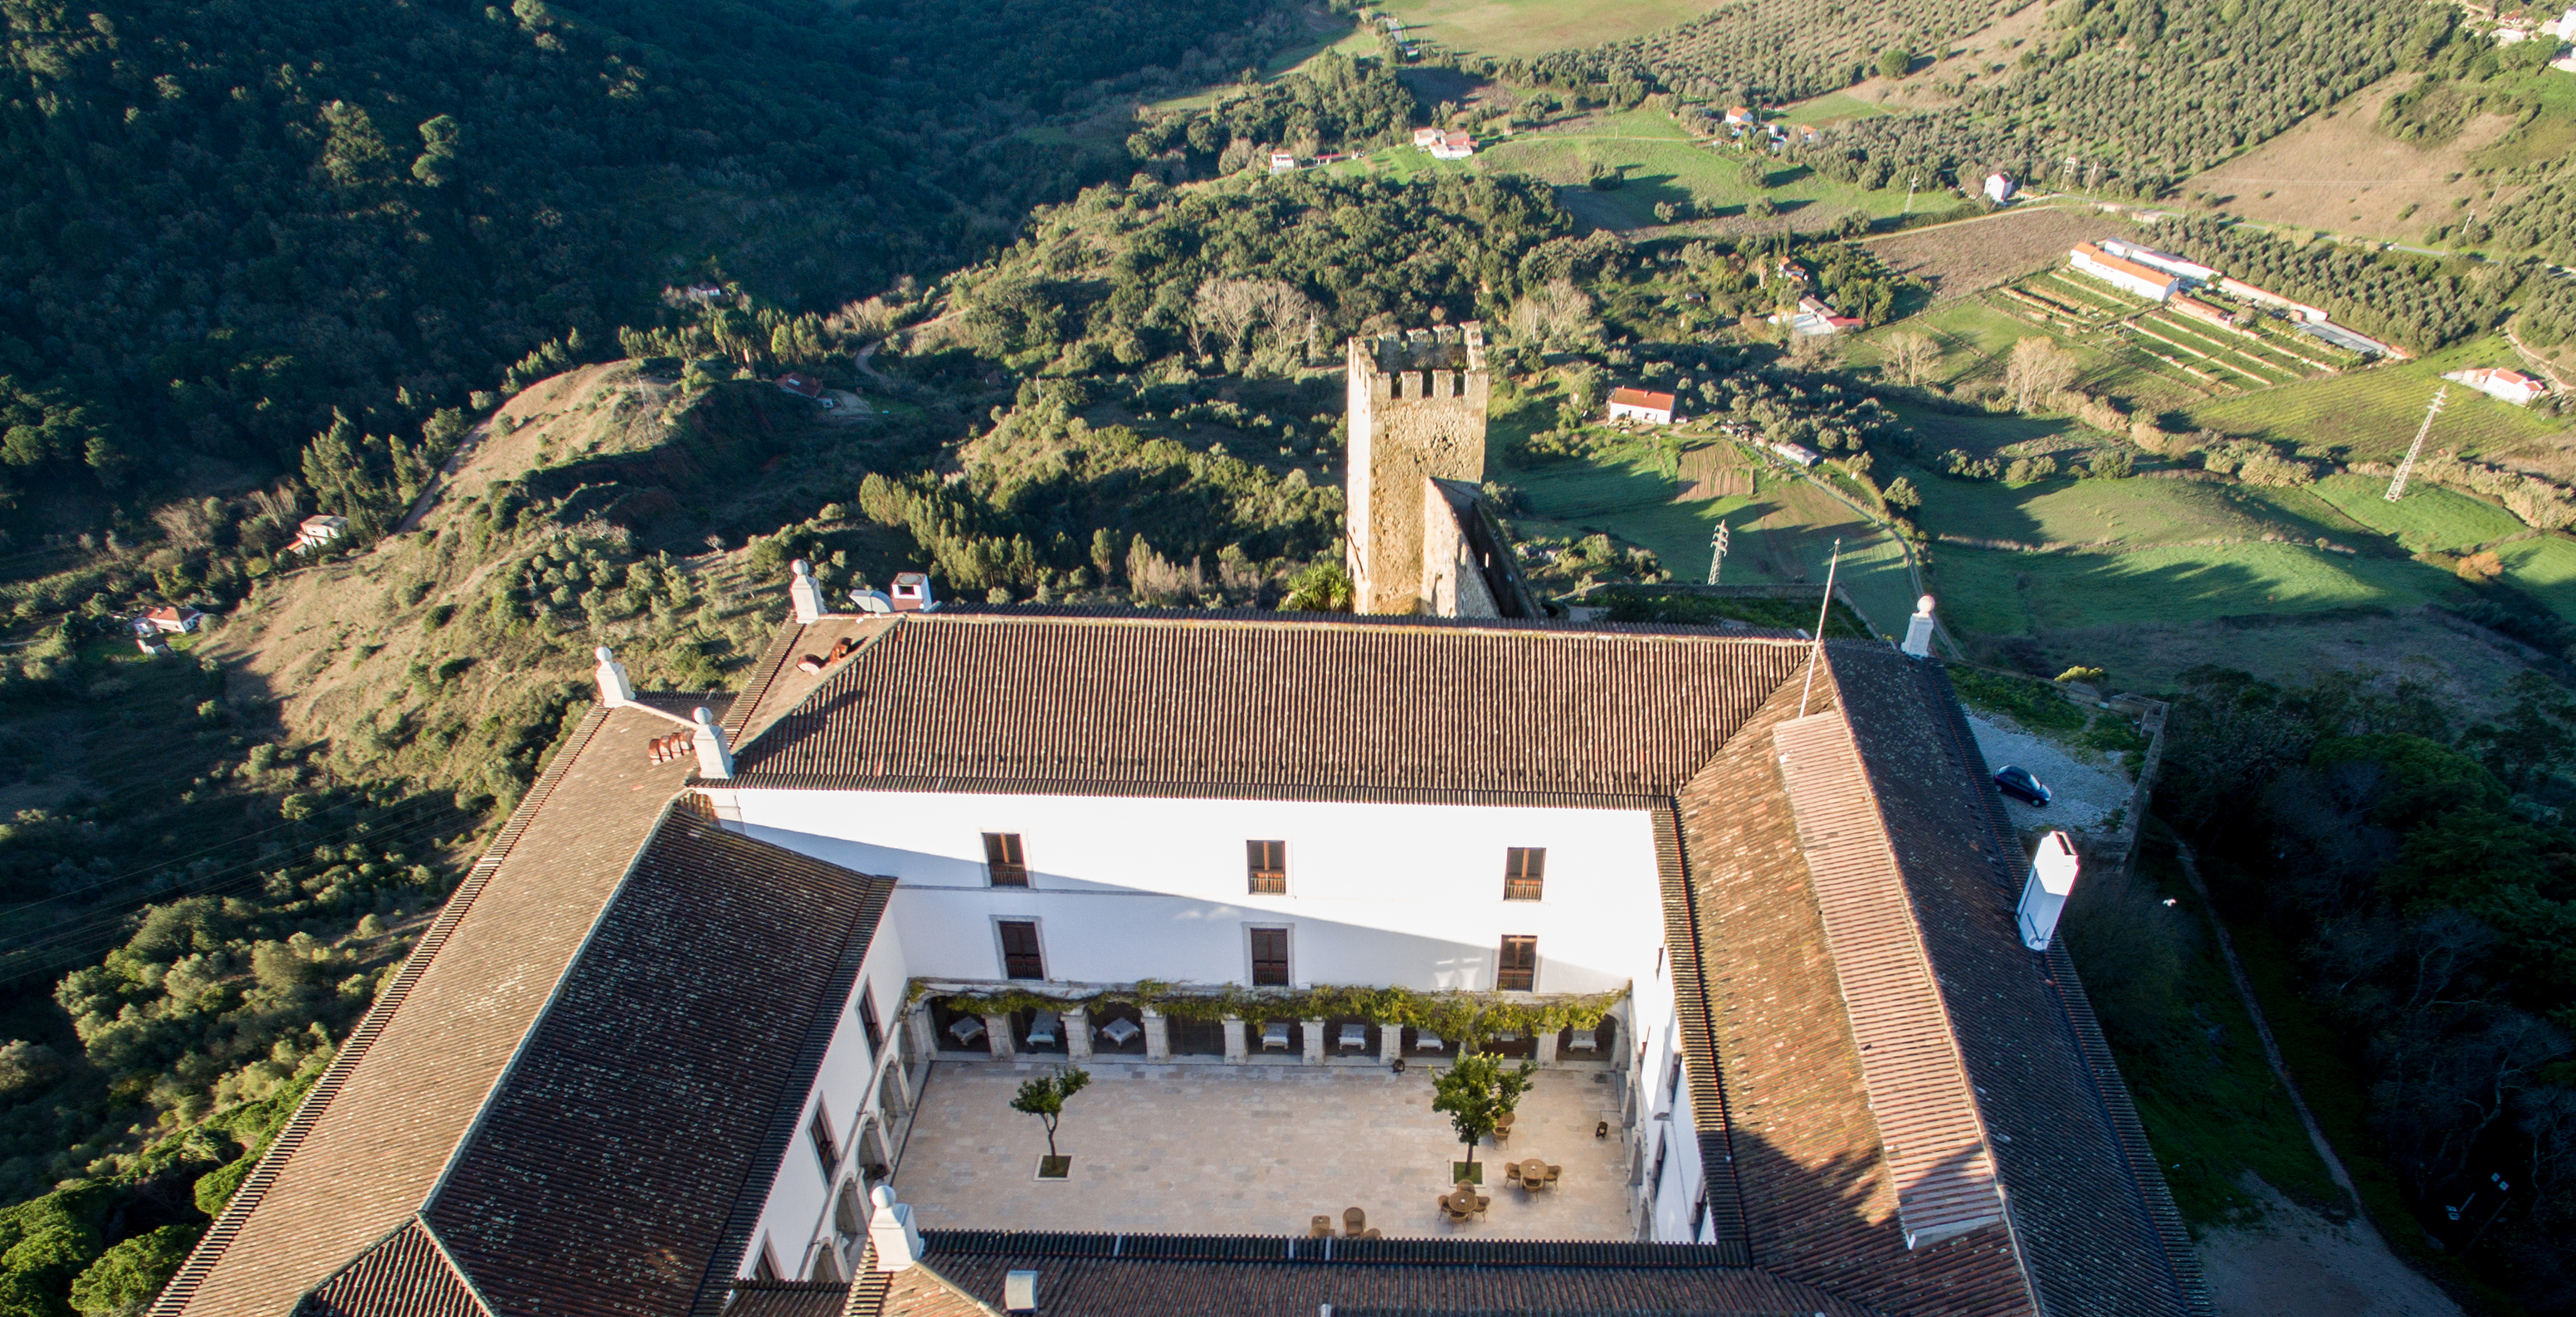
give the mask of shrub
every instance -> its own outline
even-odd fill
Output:
[[[86,1317],[132,1317],[147,1308],[163,1286],[187,1256],[199,1233],[198,1227],[171,1224],[121,1242],[107,1250],[71,1283],[70,1305]]]

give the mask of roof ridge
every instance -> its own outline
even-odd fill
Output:
[[[1508,633],[1571,640],[1668,640],[1698,643],[1808,645],[1810,639],[1762,633],[1761,629],[1725,630],[1679,623],[1578,622],[1564,619],[1456,618],[1412,615],[1266,611],[1247,609],[1153,611],[1059,605],[948,605],[934,613],[900,614],[901,620],[916,624],[1064,623],[1069,624],[1172,627],[1179,629],[1283,629],[1329,631],[1452,631],[1472,633]]]
[[[2011,1215],[1993,1145],[1938,972],[1922,933],[1923,915],[1891,840],[1892,825],[1854,737],[1836,681],[1834,705],[1817,713],[1784,721],[1774,729],[1774,748],[1813,897],[1823,918],[1827,955],[1853,1036],[1909,1249],[2000,1219],[2011,1232]],[[1965,1128],[1950,1127],[1928,1151],[1890,1123],[1891,1112],[1933,1113],[1936,1098],[1947,1098],[1949,1120],[1965,1119]],[[1885,996],[1873,990],[1891,968],[1890,957],[1912,972],[1913,982],[1885,981]],[[2026,1292],[2031,1283],[2016,1232],[2011,1245]],[[1949,1072],[1930,1076],[1906,1073],[1925,1060]],[[1900,1041],[1907,1045],[1874,1055],[1873,1044]],[[1815,755],[1802,773],[1793,761],[1804,752]],[[1905,1014],[1936,1027],[1910,1029]],[[1900,919],[1869,906],[1899,906]],[[1974,1139],[1965,1147],[1950,1146],[1963,1134]],[[1842,820],[1864,825],[1847,832]]]
[[[448,1274],[486,1317],[491,1317],[499,1311],[465,1270],[437,1232],[418,1212],[405,1217],[392,1228],[363,1248],[346,1263],[308,1287],[299,1297],[293,1312],[299,1312],[328,1286],[367,1263],[390,1244],[415,1231],[425,1240]]]
[[[662,831],[676,815],[695,819],[694,814],[676,810],[678,795],[669,798],[628,858],[625,868],[563,963],[546,998],[533,1015],[479,1101],[474,1116],[452,1148],[418,1210],[424,1219],[436,1206],[455,1171],[483,1131],[496,1096],[509,1084],[546,1022],[561,1001],[566,987],[592,944],[631,885],[638,866],[661,839]]]
[[[740,751],[742,740],[741,733],[750,716],[764,699],[793,652],[797,641],[809,624],[797,621],[792,614],[774,634],[768,647],[755,662],[752,678],[737,697],[733,707],[728,709],[723,727],[735,750]]]
[[[501,829],[412,949],[399,970],[339,1048],[324,1071],[178,1271],[157,1297],[147,1317],[177,1317],[185,1308],[313,1127],[459,924],[533,818],[609,716],[606,706],[594,704]]]

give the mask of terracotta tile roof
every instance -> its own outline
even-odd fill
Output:
[[[281,1315],[306,1295],[349,1317],[464,1317],[423,1243],[495,1314],[713,1313],[751,1222],[731,1190],[765,1178],[789,1140],[811,1071],[891,885],[719,829],[697,815],[668,808],[687,775],[681,764],[650,765],[642,745],[670,724],[642,708],[589,714],[155,1308],[156,1314]],[[817,1004],[807,1013],[775,1009],[794,1000]]]
[[[1629,387],[1613,388],[1608,400],[1610,403],[1666,411],[1672,410],[1675,404],[1675,395],[1667,392],[1657,392]]]
[[[2135,1131],[2135,1117],[2066,957],[2033,955],[2020,945],[2013,912],[2028,865],[1941,669],[1869,646],[1832,649],[1836,691],[1917,914],[1923,947],[1939,984],[1979,1106],[2006,1201],[2013,1242],[2045,1309],[2052,1313],[2209,1313],[2206,1286],[2163,1181]]]
[[[398,1311],[429,1317],[494,1317],[426,1225],[414,1218],[306,1295],[294,1311],[297,1317],[359,1317],[363,1314]]]
[[[926,1231],[923,1261],[893,1277],[884,1317],[972,1317],[1000,1310],[1004,1277],[1012,1269],[1035,1270],[1040,1311],[1050,1317],[1271,1317],[1321,1309],[1407,1312],[1782,1314],[1864,1317],[1866,1310],[1815,1289],[1742,1267],[1579,1261],[1575,1251],[1646,1256],[1657,1246],[1516,1244],[1508,1241],[1335,1241],[1328,1257],[1320,1241],[1289,1239],[1198,1240],[1149,1236],[1056,1236]],[[1411,1261],[1403,1245],[1464,1244],[1456,1261]],[[1670,1256],[1692,1252],[1680,1246],[1663,1246]]]
[[[2086,243],[2073,248],[2073,254],[2079,255],[2096,267],[2120,273],[2154,284],[2172,285],[2178,276],[2139,264]]]
[[[1917,1247],[2002,1219],[1994,1168],[1944,1006],[1923,948],[1917,919],[1843,715],[1837,710],[1781,722],[1774,734],[1777,756],[1846,1015],[1859,1047],[1861,1069],[1908,1244]]]
[[[1774,754],[1774,731],[1797,716],[1804,676],[1789,680],[1677,798],[1712,1020],[1715,1065],[1697,1040],[1690,1041],[1695,1114],[1709,1165],[1733,1167],[1752,1264],[1884,1312],[1994,1314],[2030,1311],[2006,1231],[1994,1226],[1925,1248],[1908,1250],[1896,1217],[1897,1200],[1830,954],[1822,914],[1811,891],[1798,830]],[[1714,1071],[1726,1101],[1719,1109],[1700,1097],[1700,1071]],[[1833,708],[1836,689],[1829,671],[1817,680],[1812,707]]]
[[[745,1280],[735,1280],[722,1317],[840,1317],[850,1300],[852,1286],[846,1282]]]
[[[1319,790],[1424,789],[1608,795],[1670,794],[1710,756],[1804,654],[1796,644],[1643,631],[1630,633],[1502,626],[1440,628],[1348,620],[1037,616],[963,613],[907,617],[818,686],[807,701],[737,753],[738,785],[855,785],[903,778],[997,783],[1080,782],[1102,790],[1157,784],[1198,787],[1288,784]],[[1602,699],[1606,691],[1668,691],[1670,699]]]
[[[716,1311],[771,1178],[787,1149],[813,1075],[893,886],[673,811],[660,823],[422,1214],[499,1312],[612,1317]]]

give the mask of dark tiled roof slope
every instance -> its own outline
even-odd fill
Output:
[[[1252,787],[1284,783],[1312,791],[1423,790],[1666,796],[1692,775],[1805,656],[1799,645],[1649,632],[1580,632],[1528,627],[1427,627],[1373,621],[939,615],[907,617],[827,679],[804,704],[738,752],[739,785],[854,785],[892,780],[1004,783],[1079,782],[1101,791],[1137,786]],[[1662,699],[1606,698],[1613,692],[1660,692]]]
[[[592,710],[470,874],[230,1205],[157,1301],[155,1316],[278,1317],[308,1290],[397,1229],[423,1203],[666,802],[687,778],[684,765],[649,763],[646,744],[671,730],[668,721],[646,710]]]
[[[1705,1154],[1731,1147],[1754,1264],[1882,1311],[1972,1317],[2030,1311],[2006,1232],[1995,1226],[1915,1250],[1906,1249],[1896,1214],[1896,1198],[1792,812],[1773,753],[1773,730],[1798,714],[1804,683],[1787,681],[1678,799],[1716,1037],[1716,1066],[1693,1042],[1694,1069],[1715,1069],[1727,1099],[1721,1111],[1695,1100]],[[1810,711],[1833,706],[1834,682],[1820,675]],[[1714,1139],[1720,1119],[1733,1122],[1722,1145]]]
[[[362,1317],[366,1314],[399,1311],[425,1317],[494,1317],[425,1224],[414,1218],[306,1295],[295,1311],[297,1317]]]
[[[658,826],[422,1215],[500,1314],[563,1314],[572,1317],[661,1317],[689,1310],[710,1287],[719,1301],[737,1258],[723,1252],[741,1194],[765,1190],[821,1057],[807,1042],[815,1019],[835,1019],[893,886],[724,829],[687,811],[671,810]]]
[[[736,1280],[722,1317],[840,1317],[850,1300],[852,1286],[845,1282]]]
[[[2080,1030],[2090,1027],[2089,1009],[2079,1021],[2053,981],[2066,962],[2028,952],[2019,941],[2014,911],[2027,865],[2019,846],[2002,828],[1985,769],[1940,669],[1883,650],[1837,646],[1831,662],[1835,683],[1886,825],[1990,1135],[2019,1251],[2049,1317],[2085,1317],[2209,1310],[2198,1268],[2158,1219],[2171,1213],[2168,1191],[2150,1167],[2142,1178],[2118,1123],[2129,1102],[2115,1071],[2088,1066]]]
[[[967,1296],[999,1311],[1007,1271],[1036,1270],[1040,1311],[1048,1317],[1306,1317],[1330,1303],[1336,1312],[1351,1307],[1442,1313],[1473,1311],[1734,1314],[1863,1317],[1865,1310],[1816,1289],[1750,1269],[1720,1266],[1516,1265],[1502,1246],[1482,1265],[1310,1259],[1246,1261],[1190,1257],[1080,1256],[1049,1247],[1015,1251],[1012,1238],[926,1232],[923,1261],[894,1277],[884,1311],[887,1317],[948,1317],[965,1312],[941,1291]],[[1248,1242],[1311,1252],[1315,1241],[1277,1240]],[[1128,1237],[1138,1252],[1151,1251],[1152,1237]]]

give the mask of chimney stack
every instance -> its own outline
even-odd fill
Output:
[[[611,649],[602,645],[595,650],[597,661],[595,675],[600,694],[600,702],[611,709],[634,702],[634,688],[623,665],[615,660]]]
[[[1906,636],[1900,647],[1903,653],[1916,658],[1924,658],[1930,655],[1935,625],[1934,615],[1935,598],[1928,594],[1919,598],[1917,610],[1909,618]]]
[[[914,1265],[923,1247],[911,1207],[896,1202],[893,1189],[880,1184],[870,1192],[873,1207],[868,1228],[878,1271],[901,1272]]]
[[[2018,908],[2019,927],[2025,944],[2030,950],[2044,952],[2050,947],[2055,929],[2078,876],[2081,863],[2065,831],[2052,831],[2040,840]]]
[[[928,574],[920,572],[904,572],[896,575],[892,581],[892,607],[896,612],[932,611],[937,607],[933,598]]]
[[[805,560],[799,558],[791,563],[791,576],[790,595],[795,619],[799,624],[810,625],[821,619],[825,612],[823,592],[812,575],[811,565]]]
[[[723,733],[714,723],[708,708],[701,706],[694,710],[695,731],[692,739],[700,778],[725,779],[733,776],[733,759]]]
[[[1038,1274],[1035,1270],[1010,1270],[1006,1275],[1004,1305],[1005,1312],[1016,1317],[1020,1314],[1035,1314],[1038,1310],[1037,1288]]]

